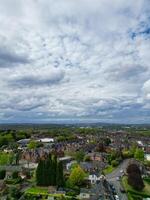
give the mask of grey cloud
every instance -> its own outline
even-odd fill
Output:
[[[6,113],[16,112],[20,111],[21,112],[28,111],[32,111],[37,109],[46,105],[48,101],[46,96],[44,97],[39,94],[34,95],[30,93],[26,94],[22,93],[22,95],[18,96],[17,93],[15,94],[12,93],[11,95],[6,98],[5,95],[5,93],[3,93],[4,98],[1,98],[0,105],[0,109],[6,112]]]
[[[48,86],[58,84],[64,79],[65,75],[65,73],[63,71],[59,70],[56,71],[51,71],[53,72],[48,71],[47,73],[45,72],[44,74],[36,73],[36,72],[30,75],[31,74],[27,75],[21,75],[20,77],[12,78],[13,79],[9,81],[9,85],[11,86],[20,87],[24,87],[28,86],[30,87],[35,86],[50,85]]]
[[[21,106],[17,105],[16,108],[14,106],[15,110],[24,111],[33,111],[31,110],[36,109],[44,105],[45,104],[39,103],[35,105],[30,104],[32,105],[23,105]],[[13,107],[12,106],[12,108],[13,108]]]
[[[26,64],[30,62],[30,61],[26,55],[20,55],[14,52],[8,50],[4,48],[0,48],[0,68],[6,67],[10,67],[15,66],[19,64]]]
[[[144,75],[145,77],[145,73],[149,70],[148,69],[147,67],[136,64],[132,63],[134,64],[126,64],[118,63],[114,68],[109,70],[108,72],[108,76],[113,80],[129,80],[131,81],[140,80],[138,79]]]

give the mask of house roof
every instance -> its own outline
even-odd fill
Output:
[[[83,169],[90,170],[94,168],[99,169],[99,170],[105,167],[105,163],[103,162],[95,161],[93,162],[81,162],[80,165]]]
[[[25,144],[29,143],[31,139],[22,139],[16,142],[20,143],[18,144]]]
[[[93,166],[92,162],[81,162],[80,165],[82,168],[89,170],[93,168]]]

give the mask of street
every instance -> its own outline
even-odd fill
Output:
[[[130,160],[131,159],[127,159],[125,160],[111,173],[107,175],[106,176],[107,181],[112,184],[113,184],[116,190],[117,194],[118,195],[120,200],[128,200],[126,193],[122,193],[120,190],[121,186],[122,188],[120,180],[117,180],[117,176],[118,177],[122,176],[122,174],[121,170],[125,171],[127,167]]]

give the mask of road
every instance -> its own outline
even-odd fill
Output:
[[[123,174],[120,172],[121,170],[125,171],[130,161],[130,159],[127,159],[125,160],[111,173],[107,175],[106,176],[107,181],[113,184],[116,190],[117,194],[118,195],[120,200],[128,200],[126,193],[123,193],[120,191],[121,183],[118,179],[117,181],[116,178],[121,176]]]
[[[106,178],[110,180],[111,179],[113,179],[122,175],[123,174],[119,171],[121,170],[125,171],[131,159],[127,159],[125,160],[111,173],[107,175],[106,174]]]

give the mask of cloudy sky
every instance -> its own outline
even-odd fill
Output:
[[[150,123],[150,0],[59,0],[0,0],[0,122],[45,122],[79,120],[110,122],[137,123]]]

